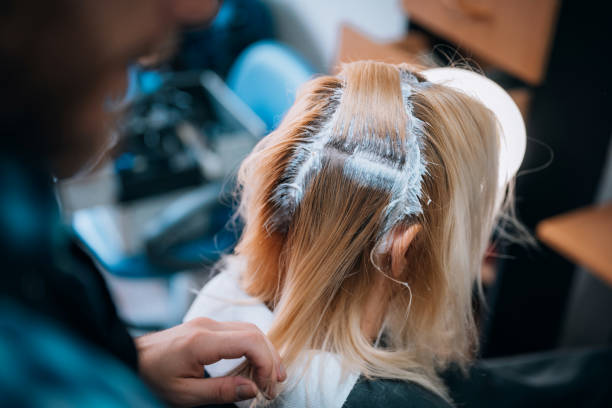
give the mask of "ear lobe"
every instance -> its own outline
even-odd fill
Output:
[[[390,246],[391,266],[391,271],[394,279],[399,279],[403,271],[406,264],[406,252],[413,241],[422,228],[421,224],[414,224],[405,229],[401,229],[393,233],[393,239]]]

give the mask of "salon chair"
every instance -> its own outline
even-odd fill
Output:
[[[276,41],[264,40],[253,44],[243,51],[231,68],[227,77],[227,83],[230,89],[239,97],[265,122],[268,131],[273,130],[279,123],[283,116],[293,103],[297,89],[316,74],[314,68],[302,57],[289,47]]]

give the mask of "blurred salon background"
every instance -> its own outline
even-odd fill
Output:
[[[425,67],[451,64],[481,71],[508,90],[522,111],[527,127],[526,155],[516,182],[516,213],[539,242],[535,247],[495,240],[482,269],[488,304],[479,306],[483,358],[573,348],[609,345],[612,340],[612,169],[612,104],[609,54],[610,20],[597,1],[559,0],[375,0],[224,0],[211,25],[190,27],[169,38],[148,57],[135,61],[129,70],[125,94],[108,100],[108,111],[125,113],[115,129],[118,142],[111,152],[112,159],[101,165],[92,162],[91,171],[57,183],[57,194],[65,221],[106,278],[122,318],[135,335],[179,324],[199,287],[211,276],[211,266],[234,246],[241,224],[232,217],[235,202],[233,180],[240,161],[260,138],[277,126],[302,83],[317,74],[334,73],[342,62],[369,59],[395,63],[406,62]],[[4,199],[0,212],[19,220],[21,207]]]

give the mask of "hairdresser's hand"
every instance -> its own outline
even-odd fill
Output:
[[[265,335],[253,325],[242,323],[223,323],[204,318],[199,318],[167,330],[143,336],[136,339],[136,344],[139,354],[139,366],[141,375],[160,396],[172,405],[183,406],[192,406],[216,403],[226,403],[253,398],[259,390],[268,397],[276,397],[276,384],[285,380],[286,374],[279,356]],[[239,358],[243,356],[253,365],[255,376],[254,381],[241,377],[203,378],[203,367],[223,359]]]

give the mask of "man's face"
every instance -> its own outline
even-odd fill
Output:
[[[176,30],[185,25],[206,24],[216,15],[220,2],[216,0],[113,0],[97,1],[84,1],[81,13],[82,24],[89,32],[93,46],[90,55],[82,55],[95,65],[96,78],[91,78],[93,85],[77,106],[71,124],[66,124],[74,130],[69,134],[76,135],[65,146],[55,159],[55,172],[58,177],[69,177],[108,149],[112,123],[108,109],[108,101],[119,100],[127,88],[127,67],[143,56],[154,54],[159,48]]]

